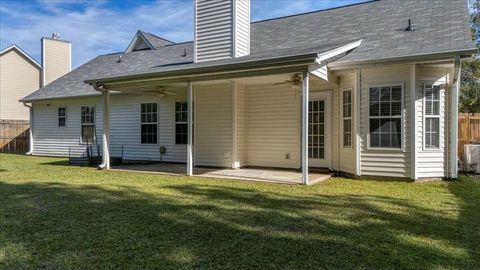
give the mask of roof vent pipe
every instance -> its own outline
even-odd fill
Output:
[[[405,31],[414,31],[411,21],[411,19],[408,20],[408,25],[406,29],[405,27]]]

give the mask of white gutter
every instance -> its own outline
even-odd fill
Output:
[[[478,53],[478,49],[474,48],[458,51],[444,51],[435,53],[427,54],[414,54],[406,56],[389,57],[367,60],[348,61],[342,60],[332,62],[328,64],[331,70],[336,70],[358,68],[365,68],[379,66],[383,65],[387,62],[392,65],[395,64],[410,64],[428,62],[443,61],[447,59],[451,59],[452,56],[456,57],[457,56],[464,58],[470,58],[473,54]]]
[[[30,120],[29,137],[29,151],[25,154],[28,155],[33,155],[33,146],[34,148],[33,141],[33,107],[32,105],[28,105],[24,102],[22,103],[25,107],[29,108],[29,112],[30,116],[29,115]]]

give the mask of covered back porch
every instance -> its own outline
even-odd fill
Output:
[[[162,113],[172,115],[170,127],[157,133],[159,137],[165,132],[173,132],[174,145],[183,149],[185,165],[163,163],[152,165],[116,168],[164,173],[183,174],[190,176],[198,176],[308,184],[320,181],[329,174],[323,174],[332,168],[334,127],[334,109],[333,92],[338,93],[339,87],[337,77],[328,70],[325,60],[332,55],[320,60],[318,54],[310,54],[314,61],[310,58],[307,64],[297,62],[293,65],[283,66],[279,64],[257,70],[251,69],[233,70],[227,73],[222,72],[199,74],[187,74],[174,78],[166,76],[151,76],[143,78],[131,77],[100,82],[89,81],[97,90],[102,92],[105,111],[103,125],[104,160],[101,168],[109,168],[110,122],[110,95],[150,96],[152,102],[161,107],[163,101],[170,101],[169,109]],[[158,144],[156,138],[152,147],[159,147],[160,152],[168,153],[169,149]],[[165,118],[155,114],[155,124]],[[318,173],[308,173],[313,169]],[[343,52],[352,48],[347,46]]]

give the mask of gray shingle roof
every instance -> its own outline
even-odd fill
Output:
[[[147,32],[141,31],[140,31],[141,33],[145,38],[151,44],[156,48],[159,48],[168,45],[174,44],[175,43],[171,41]]]
[[[361,61],[402,57],[414,55],[425,55],[446,52],[473,51],[475,47],[471,39],[470,27],[468,23],[468,12],[466,0],[381,0],[327,10],[256,22],[251,24],[251,57],[272,54],[282,55],[293,48],[325,48],[329,44],[343,44],[362,39],[362,45],[337,61],[335,63],[353,63]],[[192,65],[193,42],[162,46],[154,50],[132,52],[124,55],[121,62],[117,63],[118,55],[103,55],[94,59],[23,99],[23,101],[99,94],[83,81],[87,79],[121,76],[127,74],[137,74],[143,72],[150,72],[154,69],[181,69]],[[408,19],[411,19],[415,31],[406,32],[402,30],[407,27]],[[182,57],[185,48],[188,56]]]

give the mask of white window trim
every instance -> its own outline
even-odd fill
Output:
[[[80,135],[79,137],[81,146],[82,145],[86,145],[87,143],[83,141],[82,130],[82,126],[83,126],[81,118],[82,117],[81,112],[82,114],[81,109],[83,107],[93,107],[94,109],[94,121],[93,126],[95,127],[94,129],[96,133],[97,114],[97,109],[95,105],[89,105],[83,104],[85,105],[80,105]],[[96,136],[94,135],[92,143],[89,144],[97,143],[96,142]]]
[[[178,144],[176,141],[176,134],[177,136],[176,129],[176,125],[179,124],[187,124],[188,126],[188,119],[187,122],[177,122],[176,119],[176,112],[177,114],[176,107],[176,103],[179,102],[183,102],[187,103],[187,111],[188,109],[188,100],[180,99],[177,100],[176,101],[175,99],[173,108],[174,114],[173,120],[174,124],[174,129],[173,134],[174,132],[173,141],[174,145],[177,146],[187,146],[188,143],[182,144]],[[193,124],[193,121],[192,122]],[[188,134],[187,135],[188,137]]]
[[[424,82],[422,85],[422,119],[423,123],[422,124],[423,128],[422,137],[422,147],[423,151],[428,152],[444,152],[442,149],[442,142],[443,144],[441,133],[443,129],[443,124],[442,109],[441,111],[443,99],[442,98],[444,95],[445,87],[442,87],[443,83],[428,82]],[[426,106],[425,85],[440,86],[439,97],[439,115],[432,115],[426,116]],[[439,148],[426,148],[426,118],[439,118],[439,130],[438,134],[439,138]]]
[[[57,127],[62,129],[67,128],[67,114],[68,116],[67,110],[67,106],[58,106],[57,109]],[[65,110],[65,114],[64,118],[65,120],[65,124],[64,126],[60,126],[59,124],[59,120],[60,118],[58,114],[58,111],[60,108],[64,108]]]
[[[160,109],[159,104],[158,102],[141,102],[139,106],[140,111],[139,112],[139,144],[142,145],[159,145],[160,138],[159,137],[159,113]],[[142,109],[142,104],[157,104],[157,119],[156,124],[155,122],[147,123],[142,123],[141,117],[142,113],[141,107]],[[155,143],[142,143],[142,129],[141,129],[143,124],[155,124],[157,125],[157,142]]]
[[[404,82],[400,83],[390,83],[371,85],[367,85],[367,109],[366,113],[367,119],[367,150],[372,151],[388,151],[405,152],[405,127],[404,129],[405,123],[405,103],[404,99],[405,95],[405,83]],[[370,89],[372,88],[391,87],[401,86],[401,116],[399,117],[397,116],[393,118],[401,118],[401,139],[402,139],[400,148],[382,148],[370,147],[370,122],[371,116],[369,115],[370,111],[370,100],[369,102],[370,94]],[[386,118],[378,116],[372,118]]]
[[[346,88],[348,89],[343,89],[342,94],[342,111],[341,109],[342,115],[342,123],[341,121],[342,129],[341,135],[342,137],[342,144],[343,148],[348,149],[353,149],[353,136],[354,132],[353,127],[353,114],[354,110],[353,106],[354,102],[353,97],[353,88]],[[344,114],[344,110],[343,110],[345,105],[343,101],[343,95],[346,91],[350,91],[351,100],[350,102],[351,108],[350,117],[345,117]],[[345,128],[344,124],[344,120],[350,120],[350,146],[345,146],[344,141],[345,143],[345,137],[344,139],[345,132],[344,128]]]

